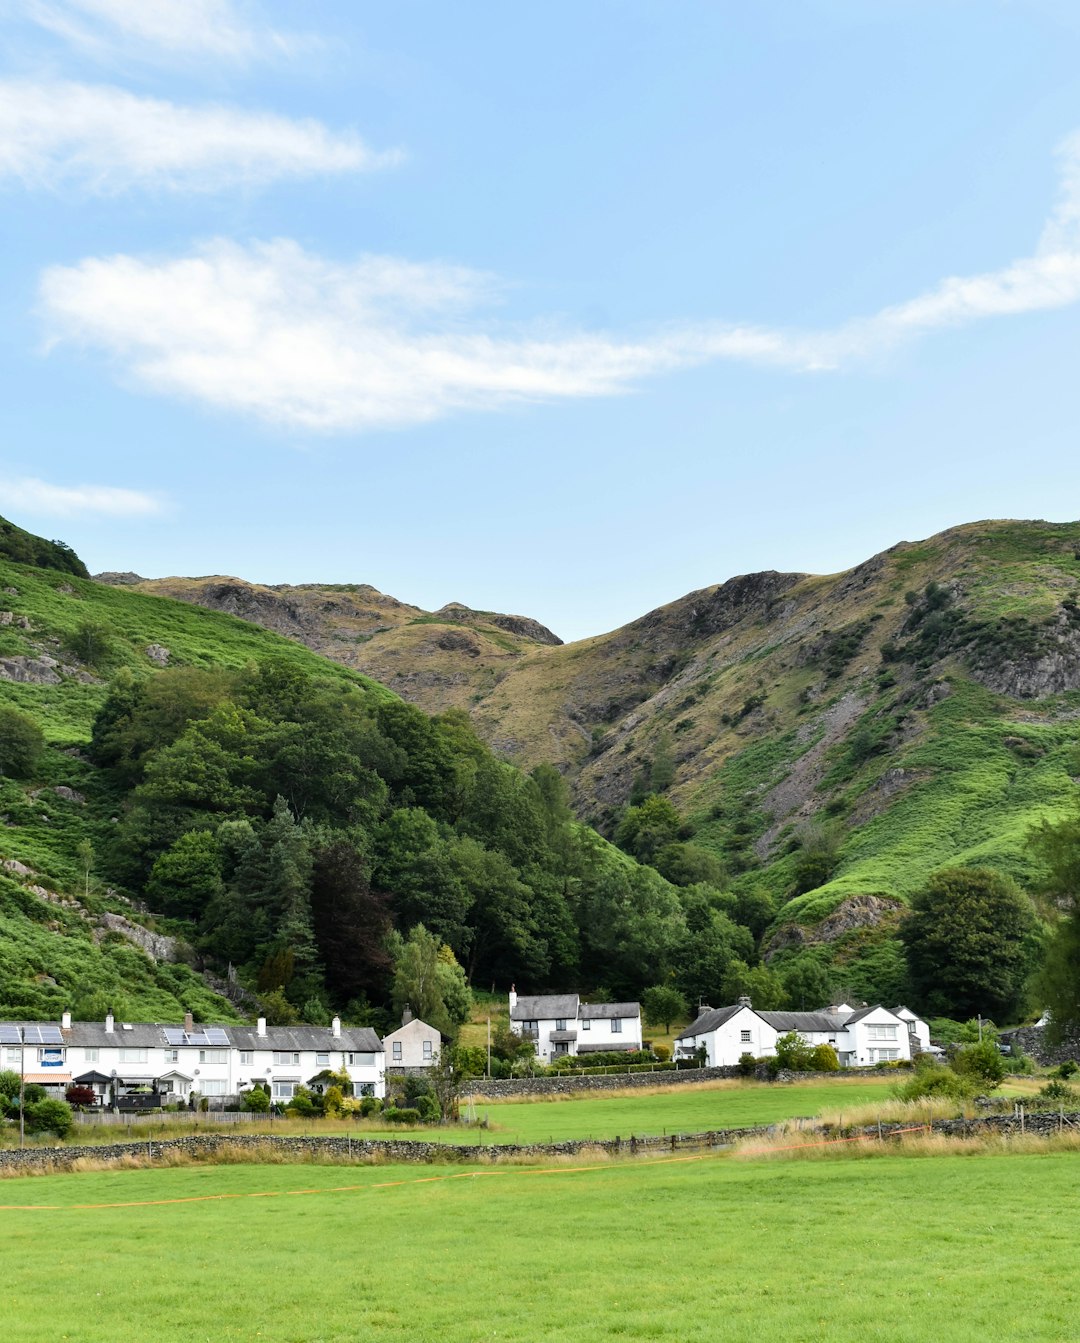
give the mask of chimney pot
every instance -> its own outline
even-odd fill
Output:
[[[513,1010],[517,1003],[516,985],[512,984],[510,988],[508,997],[510,1010]]]
[[[70,1011],[64,1011],[61,1020],[61,1028],[65,1030],[70,1029],[72,1020]]]
[[[332,1019],[332,1036],[339,1039],[341,1035],[341,1020],[339,1016],[334,1016]]]
[[[750,997],[751,996],[744,995],[737,997],[737,1005],[741,1007],[752,1008],[752,1001]]]
[[[105,1022],[105,1031],[108,1033],[113,1033],[114,1029],[114,1017],[112,1011],[106,1013]]]
[[[257,1035],[260,1037],[266,1037],[266,1017],[259,1017],[257,1020]]]

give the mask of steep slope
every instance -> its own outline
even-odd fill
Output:
[[[765,948],[775,964],[809,955],[851,982],[899,990],[900,964],[893,932],[907,896],[935,869],[949,863],[986,863],[1027,881],[1034,875],[1026,839],[1031,825],[1074,807],[1074,749],[1080,736],[1080,523],[989,521],[955,527],[920,543],[901,543],[838,576],[756,573],[695,592],[611,633],[568,645],[520,644],[505,661],[457,685],[482,736],[506,757],[525,766],[553,762],[571,781],[578,813],[609,831],[630,798],[658,787],[676,803],[694,842],[722,858],[734,889],[764,888],[780,908]],[[436,708],[447,690],[427,684],[424,657],[409,641],[422,626],[403,624],[386,633],[377,657],[398,667],[392,683],[418,704]],[[816,845],[821,850],[818,879],[808,888],[803,856]],[[372,641],[353,649],[349,665],[371,669]]]
[[[383,594],[369,585],[261,585],[229,577],[143,579],[131,573],[104,573],[96,576],[99,581],[188,602],[247,620],[297,641],[347,667],[358,669],[433,714],[453,707],[468,708],[490,691],[528,651],[562,642],[548,628],[527,617],[477,611],[453,602],[432,613]]]

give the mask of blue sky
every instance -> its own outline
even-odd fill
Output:
[[[1076,517],[1080,310],[1080,8],[1069,0],[791,0],[753,5],[577,0],[540,5],[202,0],[0,0],[1,385],[6,427],[0,464],[0,511],[24,526],[71,542],[94,569],[233,574],[268,582],[367,582],[430,609],[449,601],[535,615],[568,639],[609,629],[691,589],[760,567],[834,572],[894,543],[984,516]]]

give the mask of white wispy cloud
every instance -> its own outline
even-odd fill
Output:
[[[0,505],[6,511],[18,511],[34,516],[63,518],[92,517],[133,518],[153,515],[162,511],[161,500],[149,494],[124,488],[96,485],[59,486],[33,477],[0,478]]]
[[[355,430],[428,421],[462,409],[490,410],[513,403],[622,393],[649,375],[719,360],[743,361],[799,371],[837,370],[944,327],[1073,304],[1080,298],[1080,138],[1062,147],[1063,192],[1033,253],[986,274],[947,278],[925,294],[829,329],[807,331],[720,323],[673,325],[635,340],[550,327],[510,328],[483,318],[481,307],[499,292],[492,278],[459,268],[374,256],[343,264],[314,255],[288,239],[249,245],[217,240],[184,257],[161,260],[120,255],[49,268],[41,277],[41,300],[54,340],[72,340],[108,353],[123,371],[145,387],[284,425],[323,430]]]
[[[114,193],[135,186],[169,190],[208,190],[235,184],[255,185],[286,177],[364,171],[383,167],[398,160],[397,153],[376,154],[355,133],[334,133],[319,122],[219,106],[188,106],[136,95],[116,87],[64,82],[0,80],[0,178],[13,178],[29,186],[59,187],[72,184],[98,193]]]
[[[111,56],[120,53],[162,58],[209,58],[238,62],[292,55],[313,41],[305,35],[277,31],[262,24],[254,12],[250,18],[231,0],[15,0],[16,7],[25,17],[69,43],[97,56]]]

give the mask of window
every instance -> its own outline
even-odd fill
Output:
[[[555,1031],[565,1031],[567,1028],[566,1023],[566,1019],[556,1019],[555,1024]]]
[[[364,1083],[359,1085],[359,1089],[358,1093],[361,1097],[374,1095],[374,1083]]]
[[[229,1058],[229,1053],[228,1049],[201,1049],[199,1052],[199,1062],[202,1064],[218,1064],[227,1063]]]
[[[174,1048],[173,1049],[164,1049],[164,1058],[166,1063],[178,1063],[179,1059],[179,1050]]]
[[[591,1030],[591,1019],[582,1019],[581,1023],[581,1027],[583,1031],[587,1030]]]
[[[611,1033],[622,1033],[622,1019],[618,1018],[613,1018],[611,1021]]]
[[[209,1096],[222,1096],[227,1094],[227,1084],[225,1080],[219,1079],[202,1079],[200,1086],[202,1094]]]
[[[740,1042],[746,1044],[752,1043],[752,1031],[748,1029],[745,1029],[740,1031]]]
[[[239,1053],[239,1061],[240,1065],[249,1066],[253,1065],[253,1055],[254,1051],[248,1050],[241,1050]]]
[[[398,1041],[392,1043],[392,1060],[399,1063],[402,1059],[402,1042]]]
[[[272,1085],[273,1097],[276,1100],[289,1100],[293,1099],[295,1092],[296,1082],[284,1082],[274,1081]]]
[[[870,1024],[867,1029],[868,1033],[867,1038],[872,1041],[892,1041],[896,1039],[897,1026],[893,1025],[886,1025],[882,1024],[876,1025]]]
[[[429,1040],[425,1040],[423,1043],[423,1056],[424,1060],[429,1061],[433,1058],[433,1043]]]
[[[522,1032],[523,1038],[536,1040],[538,1037],[538,1021],[532,1020],[522,1022]]]
[[[298,1052],[281,1051],[273,1051],[273,1064],[280,1066],[299,1065],[300,1060],[300,1056]]]
[[[893,1061],[898,1059],[900,1055],[899,1049],[879,1049],[870,1051],[871,1061]]]
[[[39,1063],[48,1066],[58,1066],[62,1064],[64,1060],[64,1052],[62,1048],[54,1046],[37,1048],[37,1058]]]
[[[143,1063],[147,1062],[148,1052],[146,1048],[122,1047],[118,1051],[118,1060],[122,1063]]]
[[[83,1049],[84,1061],[89,1063],[92,1062],[98,1062],[99,1058],[99,1051],[97,1047]]]
[[[330,1056],[328,1052],[316,1052],[316,1066],[329,1066],[330,1060]]]
[[[375,1057],[373,1053],[368,1053],[356,1052],[348,1054],[348,1063],[353,1066],[366,1067],[374,1067]]]

